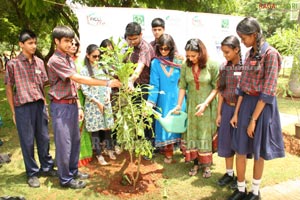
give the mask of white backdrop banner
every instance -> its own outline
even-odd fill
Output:
[[[124,39],[125,28],[127,24],[134,21],[139,23],[141,25],[143,37],[146,41],[150,42],[154,40],[154,39],[151,29],[151,23],[154,18],[161,17],[165,22],[165,32],[171,35],[174,39],[181,55],[185,55],[184,48],[187,41],[192,38],[198,38],[202,40],[206,46],[211,59],[218,61],[224,60],[220,47],[221,42],[227,35],[236,35],[236,25],[244,18],[237,16],[203,13],[187,12],[171,10],[152,9],[132,8],[119,8],[97,7],[80,7],[71,5],[70,6],[78,18],[81,48],[82,56],[84,56],[86,48],[89,44],[95,44],[99,45],[103,39],[113,37],[114,41],[117,41],[119,37]],[[241,45],[243,54],[245,54],[243,45]]]

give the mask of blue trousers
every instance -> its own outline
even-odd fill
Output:
[[[21,106],[15,107],[15,116],[18,133],[23,157],[27,176],[29,177],[33,176],[37,176],[39,171],[50,171],[53,167],[54,163],[50,154],[49,153],[49,145],[48,122],[48,118],[44,104],[45,103],[41,100],[34,102],[25,104]],[[38,157],[40,162],[41,168],[39,168],[36,161],[34,157],[34,140],[36,140]]]
[[[52,122],[54,134],[54,139],[56,147],[56,157],[55,155],[58,171],[59,177],[61,184],[65,184],[71,181],[78,172],[78,165],[80,149],[80,137],[78,117],[78,108],[76,104],[59,104],[51,102],[50,109],[51,107],[51,112]]]

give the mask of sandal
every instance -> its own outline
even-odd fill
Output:
[[[168,164],[172,163],[172,156],[171,158],[165,157],[164,159],[164,163]]]
[[[190,176],[194,176],[198,173],[199,167],[200,166],[195,165],[191,170],[190,168],[189,174]]]
[[[203,173],[203,178],[210,178],[211,176],[211,171],[209,167],[205,167]]]

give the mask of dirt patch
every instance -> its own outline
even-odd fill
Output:
[[[138,196],[146,193],[153,192],[159,192],[158,180],[162,179],[163,175],[163,167],[152,160],[149,161],[142,159],[141,163],[139,179],[135,188],[131,185],[126,185],[122,184],[123,175],[132,172],[136,171],[137,162],[130,164],[130,157],[128,152],[124,152],[117,156],[117,160],[113,161],[105,157],[107,161],[111,164],[107,166],[100,166],[95,158],[93,158],[93,161],[86,166],[89,170],[89,173],[92,175],[91,180],[93,182],[98,182],[98,186],[94,184],[94,190],[100,193],[107,195],[113,195],[117,196],[121,198],[129,198]],[[98,181],[101,180],[101,183]]]
[[[290,135],[287,133],[283,132],[284,139],[284,143],[286,152],[290,153],[291,154],[300,156],[300,139],[296,138],[294,135]]]

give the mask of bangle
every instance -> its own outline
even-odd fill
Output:
[[[78,111],[79,109],[83,110],[83,108],[82,107],[78,107]]]
[[[250,120],[251,121],[257,122],[256,121],[258,120],[254,119],[251,115]]]

